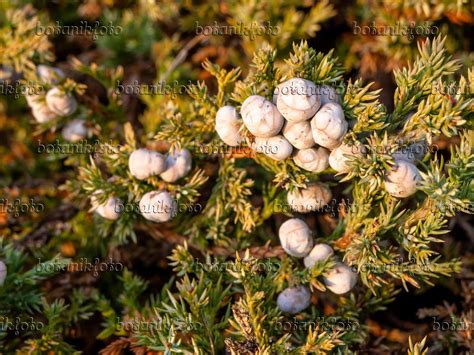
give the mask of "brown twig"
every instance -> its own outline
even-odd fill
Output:
[[[205,40],[207,36],[203,34],[202,34],[195,37],[188,42],[179,52],[175,58],[169,66],[167,70],[163,75],[161,79],[162,81],[166,81],[167,79],[171,74],[186,58],[190,50],[201,42]]]

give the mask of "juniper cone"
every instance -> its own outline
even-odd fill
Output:
[[[109,197],[104,203],[100,203],[97,196],[93,195],[91,198],[91,203],[94,211],[102,217],[109,220],[117,220],[120,216],[120,209],[122,204],[120,200],[115,197]],[[95,193],[100,194],[103,192],[99,190]]]
[[[401,198],[405,198],[415,193],[417,189],[418,182],[421,178],[418,170],[415,165],[405,160],[396,160],[395,163],[396,164],[393,168],[387,175],[385,181],[385,188],[390,195]]]
[[[278,86],[278,94],[276,102],[278,109],[285,119],[291,122],[300,122],[309,119],[316,113],[320,106],[320,97],[317,93],[317,90],[315,84],[308,80],[297,78],[293,78],[283,83]]]
[[[307,187],[297,190],[288,193],[287,198],[288,203],[291,208],[295,211],[302,213],[313,211],[317,211],[329,203],[332,197],[331,190],[326,186],[322,184],[318,183],[310,183]]]
[[[75,98],[72,94],[65,92],[56,86],[47,92],[46,97],[46,101],[48,108],[56,114],[60,116],[70,116],[76,111],[77,107],[77,102]]]
[[[215,123],[216,132],[217,132],[222,141],[228,145],[233,146],[237,146],[243,142],[243,138],[240,131],[242,125],[242,121],[237,111],[234,107],[230,106],[223,106],[217,111]]]
[[[299,122],[286,122],[286,123],[283,129],[283,135],[295,148],[300,149],[312,148],[315,144],[312,134],[311,126],[309,122],[305,121]]]
[[[174,182],[184,177],[188,174],[191,169],[192,165],[192,157],[190,152],[186,148],[182,148],[184,149],[174,151],[168,154],[166,161],[166,170],[161,173],[160,176],[164,181],[169,182]]]
[[[29,91],[25,94],[25,98],[29,107],[33,109],[42,105],[46,105],[45,100],[45,96],[39,93],[37,93],[32,90],[31,92]]]
[[[350,145],[343,143],[332,151],[329,156],[329,165],[335,170],[339,173],[346,173],[351,169],[347,163],[350,157],[362,157],[365,153],[365,147],[357,143]]]
[[[343,137],[347,131],[348,127],[347,121],[344,118],[344,113],[340,105],[336,103],[330,102],[321,107],[321,108],[311,120],[311,126],[314,140],[318,144],[331,150],[340,145]]]
[[[155,152],[145,149],[138,149],[133,151],[129,158],[128,162],[128,166],[131,174],[138,179],[142,180],[152,176],[162,174],[167,168],[167,162],[165,157],[159,153]]]
[[[396,152],[392,155],[393,159],[398,160],[405,160],[412,163],[415,163],[423,158],[427,150],[427,146],[425,142],[418,142],[413,144],[412,144]]]
[[[264,138],[256,137],[253,148],[256,152],[264,154],[277,161],[281,161],[287,158],[292,154],[293,148],[289,142],[282,136],[278,135],[273,137],[268,138]]]
[[[32,113],[35,119],[38,123],[46,123],[51,121],[57,118],[57,114],[51,110],[49,108],[46,104],[47,103],[43,103],[39,104],[35,104],[32,108]]]
[[[314,266],[316,262],[323,261],[327,259],[334,254],[334,252],[332,248],[328,245],[323,243],[320,243],[315,245],[311,251],[304,259],[304,263],[305,267],[310,268]]]
[[[53,85],[57,84],[59,81],[65,77],[65,75],[61,69],[48,66],[44,65],[38,65],[37,68],[37,73],[39,77],[42,82],[47,83]]]
[[[62,133],[63,138],[68,141],[73,142],[77,142],[87,137],[89,132],[88,130],[86,121],[81,119],[75,119],[65,124],[63,128]]]
[[[299,150],[294,156],[293,159],[296,165],[303,169],[311,172],[318,173],[323,171],[328,168],[329,164],[329,152],[324,148],[320,147],[316,149],[312,148]]]
[[[282,312],[292,314],[296,314],[304,310],[310,305],[311,301],[311,294],[309,290],[304,286],[299,286],[292,288],[288,288],[283,291],[278,295],[277,302],[279,308]]]
[[[244,124],[247,128],[254,136],[264,138],[272,137],[278,134],[283,126],[284,120],[277,108],[273,103],[258,95],[251,95],[242,103],[241,112]]]
[[[310,251],[313,245],[312,233],[307,224],[303,220],[295,218],[293,218],[286,221],[280,226],[279,231],[279,238],[282,246],[286,253],[292,256],[300,258],[306,256]]]
[[[176,212],[176,207],[174,202],[170,194],[166,191],[152,191],[144,194],[139,203],[140,212],[145,219],[158,223],[162,222],[166,222],[170,220],[175,216]]]
[[[344,294],[350,291],[354,287],[357,282],[357,274],[351,270],[351,268],[346,265],[342,263],[338,263],[335,267],[330,270],[328,274],[324,278],[324,282],[327,288],[332,292],[336,294]]]

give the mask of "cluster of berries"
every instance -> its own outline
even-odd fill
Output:
[[[39,123],[47,123],[59,117],[64,117],[71,116],[77,110],[78,104],[76,99],[73,94],[68,92],[59,84],[64,80],[65,76],[64,72],[60,69],[44,65],[37,65],[37,74],[42,84],[51,87],[44,95],[44,91],[28,93],[25,97],[35,119]],[[72,142],[76,142],[85,138],[90,134],[85,120],[79,119],[73,119],[64,126],[62,132],[64,139]]]
[[[293,155],[293,159],[296,165],[305,170],[318,173],[328,168],[330,151],[340,145],[348,127],[342,108],[339,104],[339,98],[334,88],[327,86],[317,86],[311,81],[299,78],[293,78],[282,83],[275,89],[272,102],[261,96],[253,95],[247,98],[243,103],[240,111],[242,120],[233,106],[223,106],[216,114],[216,130],[221,139],[228,145],[237,146],[243,142],[241,126],[244,125],[255,138],[251,146],[256,152],[262,153],[278,161],[284,160]]]
[[[192,157],[190,152],[185,148],[171,152],[166,156],[154,151],[142,148],[136,150],[130,155],[128,164],[131,175],[137,179],[144,180],[150,177],[158,175],[166,182],[171,183],[176,181],[186,176],[191,169],[192,163]],[[141,198],[139,202],[139,211],[145,219],[155,222],[166,222],[172,219],[176,214],[176,204],[168,191],[157,191],[146,192]],[[98,189],[91,199],[93,210],[106,219],[115,220],[120,216],[122,203],[118,198],[111,196],[103,203],[98,203],[98,198],[94,195],[99,195],[104,192]]]
[[[314,245],[311,231],[309,227],[303,220],[297,218],[293,218],[284,222],[279,229],[279,238],[282,246],[286,253],[294,257],[300,258],[304,258],[304,264],[306,268],[311,269],[318,262],[324,261],[331,257],[335,257],[333,249],[329,245],[322,243]],[[336,294],[344,294],[350,291],[355,285],[357,281],[357,274],[348,266],[341,262],[337,262],[333,268],[325,275],[324,280],[327,289]],[[307,287],[300,285],[301,286],[288,288],[278,295],[277,302],[278,306],[282,312],[294,314],[302,311],[310,305],[311,293]]]

